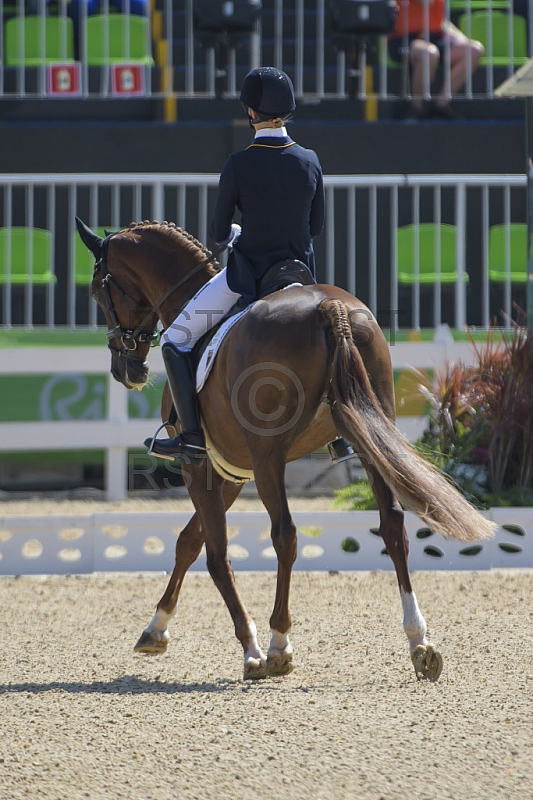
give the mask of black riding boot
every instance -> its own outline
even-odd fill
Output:
[[[151,439],[146,439],[144,443],[151,453],[167,458],[179,456],[186,456],[192,459],[202,459],[207,453],[205,442],[205,437],[201,426],[199,406],[196,392],[195,377],[189,354],[181,352],[169,342],[162,345],[162,353],[166,368],[169,386],[182,431],[175,437],[163,440]]]
[[[327,445],[332,463],[339,463],[354,457],[357,456],[351,444],[342,437],[339,437]]]

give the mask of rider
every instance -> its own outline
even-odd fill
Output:
[[[246,150],[232,154],[223,166],[210,231],[216,244],[230,247],[228,266],[208,281],[193,297],[161,337],[163,355],[171,392],[182,430],[178,436],[164,440],[146,440],[154,454],[169,457],[184,455],[193,458],[206,453],[195,386],[195,377],[189,354],[200,338],[221,319],[242,296],[251,303],[256,295],[258,281],[272,266],[290,260],[301,260],[316,276],[312,238],[321,233],[324,222],[324,192],[322,171],[317,155],[294,142],[287,134],[285,126],[296,107],[292,82],[284,72],[274,67],[263,67],[251,71],[244,79],[239,96],[255,135],[252,143]],[[354,454],[343,449],[350,446],[343,440],[334,440],[339,453],[332,454],[335,460]],[[232,222],[236,207],[241,213],[242,227]]]

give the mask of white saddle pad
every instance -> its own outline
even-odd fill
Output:
[[[212,368],[219,349],[225,337],[229,331],[256,303],[252,303],[240,312],[233,316],[223,323],[213,337],[202,355],[197,369],[196,380],[196,389],[198,393],[203,387],[209,375]],[[288,286],[283,287],[283,291],[296,287],[303,286],[299,283],[295,283]]]
[[[216,355],[225,337],[230,329],[251,309],[254,304],[253,303],[240,312],[226,320],[217,331],[209,343],[201,357],[197,370],[196,379],[196,389],[198,393],[203,387],[209,375],[215,360]]]

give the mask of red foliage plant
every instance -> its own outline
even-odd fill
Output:
[[[527,328],[514,324],[510,332],[502,332],[500,341],[496,342],[493,330],[489,331],[486,344],[480,347],[470,338],[476,355],[472,365],[446,363],[445,367],[431,379],[418,371],[419,391],[430,403],[432,410],[430,416],[433,436],[441,454],[471,463],[487,464],[490,488],[494,494],[514,487],[531,488],[533,483],[533,336]]]

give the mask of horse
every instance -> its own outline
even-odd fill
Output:
[[[408,640],[411,659],[417,679],[437,680],[444,666],[441,654],[426,637],[427,627],[412,586],[408,565],[409,544],[404,524],[404,507],[419,516],[432,530],[459,541],[476,541],[493,536],[495,526],[474,509],[448,480],[415,451],[396,428],[393,374],[388,343],[371,310],[355,297],[335,286],[315,284],[292,286],[258,299],[235,323],[222,342],[207,381],[199,393],[200,409],[212,454],[201,461],[182,459],[181,468],[195,512],[177,540],[173,572],[153,617],[133,649],[138,653],[159,654],[166,651],[170,637],[168,628],[175,611],[185,575],[205,544],[208,571],[226,604],[244,653],[244,680],[287,675],[294,669],[289,598],[292,568],[297,555],[297,530],[290,511],[284,479],[286,463],[313,453],[340,435],[353,446],[364,466],[379,507],[379,531],[395,569],[403,611],[403,627]],[[78,219],[79,236],[95,258],[91,292],[107,319],[112,376],[129,389],[142,390],[148,379],[147,357],[159,324],[168,328],[187,301],[221,268],[215,255],[188,232],[169,222],[146,221],[135,223],[102,239]],[[227,550],[226,513],[243,487],[229,473],[216,471],[216,454],[223,454],[224,463],[254,476],[257,492],[271,520],[271,537],[278,561],[274,604],[270,619],[271,639],[266,655],[258,643],[256,626],[239,596]],[[161,405],[162,424],[174,436],[180,422],[171,415],[172,400],[166,384]]]

